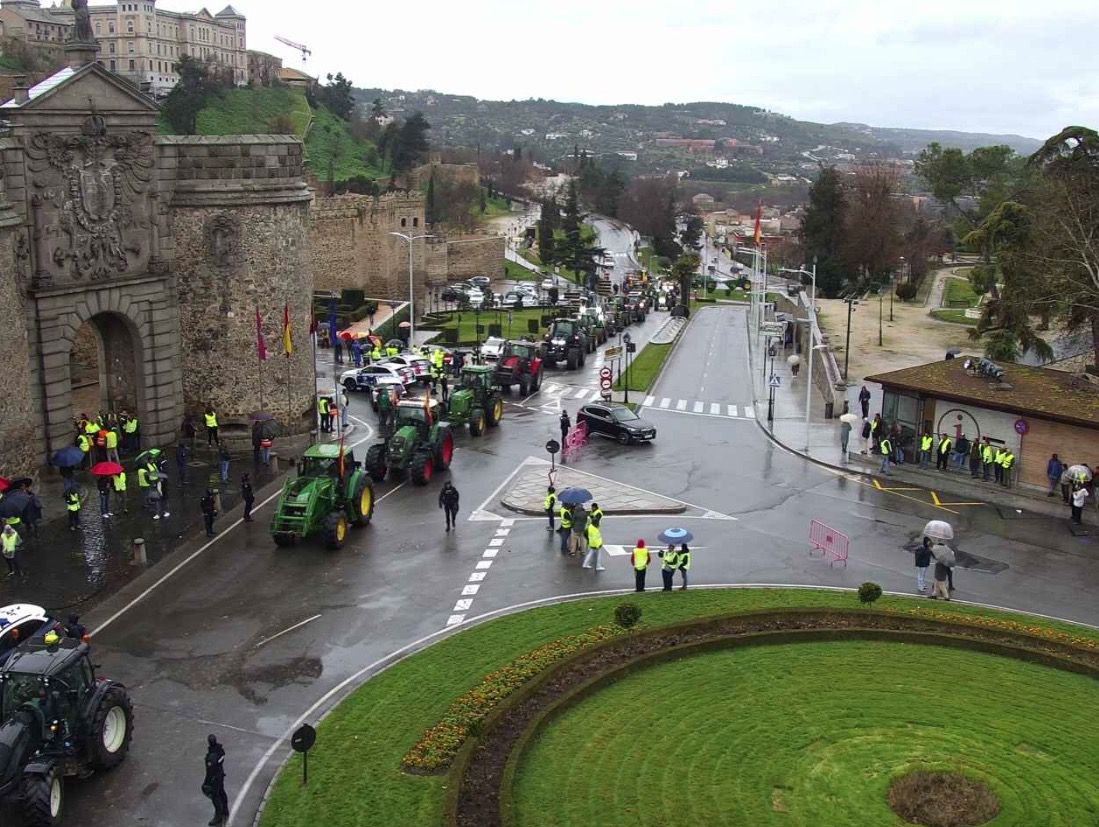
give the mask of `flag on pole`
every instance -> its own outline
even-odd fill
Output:
[[[285,355],[289,358],[293,352],[292,326],[288,302],[284,307],[283,332],[283,347]]]
[[[262,320],[258,306],[256,306],[255,315],[257,342],[257,353],[259,361],[263,362],[267,360],[267,349],[262,327]]]
[[[762,227],[762,204],[760,203],[757,207],[757,213],[755,223],[754,239],[756,246],[760,246],[763,240]]]

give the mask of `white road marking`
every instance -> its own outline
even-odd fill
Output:
[[[704,402],[696,401],[693,406],[693,413],[702,413],[704,409]]]
[[[496,557],[500,549],[493,548],[485,550],[482,556],[487,559],[491,559]]]
[[[728,405],[727,410],[728,416],[733,417],[738,417],[738,407],[734,405]]]
[[[579,388],[572,398],[581,399],[585,398],[588,394],[589,390],[585,388]]]
[[[647,396],[643,403],[643,406],[650,407],[654,404],[655,400],[655,396],[649,395],[651,396]]]
[[[465,617],[465,614],[453,614],[448,617],[446,624],[448,627],[457,625],[462,623]],[[238,798],[240,797],[238,794]]]
[[[259,648],[267,643],[272,641],[311,622],[322,617],[321,613],[316,615],[289,627],[281,631],[276,634],[262,640],[256,644],[254,648]]]
[[[510,528],[500,528],[502,529],[497,529],[495,533],[497,537],[507,537],[510,533]]]
[[[464,586],[461,594],[464,596],[472,596],[476,595],[479,590],[480,585],[475,584]]]
[[[717,403],[711,403],[710,408],[710,415],[720,415],[721,411],[721,405]]]
[[[501,521],[501,526],[505,528],[510,528],[515,524],[515,519],[505,519]]]
[[[603,547],[608,556],[625,556],[631,553],[629,549],[628,551],[623,545],[605,544]]]
[[[453,612],[462,612],[467,611],[471,608],[473,601],[471,598],[466,598],[457,600]]]
[[[670,398],[662,398],[659,407],[662,409],[667,409],[669,406],[671,401]]]
[[[676,410],[681,411],[685,411],[687,406],[687,401],[682,399],[677,401]]]
[[[492,565],[493,560],[481,560],[476,564],[475,568],[484,571],[489,569]]]
[[[469,578],[469,582],[482,582],[486,576],[486,572],[476,571],[471,574]]]
[[[491,547],[496,547],[496,548],[500,547],[504,544],[504,540],[500,538],[494,538],[489,541],[488,545]]]

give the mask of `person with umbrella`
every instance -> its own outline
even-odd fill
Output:
[[[110,477],[99,475],[97,481],[98,493],[102,519],[107,519],[111,517],[110,506],[110,496],[112,485]]]
[[[333,346],[334,356],[336,364],[343,364],[344,360],[343,339],[344,336],[351,336],[346,332],[337,337]]]
[[[669,543],[666,549],[658,553],[662,561],[661,572],[663,584],[663,591],[671,591],[673,587],[674,574],[679,564],[678,555],[674,543]]]
[[[3,519],[4,525],[10,527],[17,532],[21,531],[24,515],[31,503],[32,497],[21,487],[15,487],[7,492],[0,501],[0,515]]]
[[[957,561],[953,550],[939,538],[931,548],[931,554],[935,562],[934,571],[934,582],[931,597],[935,599],[941,598],[947,601],[951,599],[950,594],[953,589],[951,582],[952,578],[952,570]]]
[[[932,561],[932,539],[924,535],[922,539],[920,547],[916,550],[914,561],[917,574],[917,593],[925,596],[929,595],[927,575]]]
[[[1088,499],[1089,494],[1087,488],[1082,484],[1077,483],[1074,491],[1072,495],[1071,514],[1071,521],[1078,525],[1082,525],[1082,511]]]
[[[362,367],[363,355],[362,342],[358,339],[354,339],[351,344],[351,352],[353,361],[356,368]]]
[[[6,525],[0,533],[0,549],[8,571],[8,578],[22,574],[17,557],[19,547],[23,540],[11,525]]]
[[[682,590],[687,588],[687,572],[690,568],[691,554],[688,544],[694,539],[693,534],[685,528],[677,527],[671,527],[661,532],[658,538],[661,542],[668,543],[668,548],[661,555],[665,565],[669,569],[669,573],[665,577],[665,590],[671,590],[674,571],[680,571],[683,579]],[[680,550],[676,553],[675,548],[676,543],[680,543]]]

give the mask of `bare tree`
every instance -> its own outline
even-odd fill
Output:
[[[849,203],[845,224],[844,256],[851,268],[862,270],[873,278],[883,277],[895,269],[902,251],[901,223],[902,209],[898,196],[899,175],[892,165],[875,162],[858,165],[854,177],[848,192]]]

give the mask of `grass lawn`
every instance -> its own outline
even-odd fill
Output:
[[[510,215],[511,211],[505,198],[498,196],[486,197],[486,211],[481,215],[485,218],[491,218]]]
[[[1003,806],[996,827],[1076,824],[1099,809],[1099,719],[1091,713],[1099,696],[1095,679],[1001,657],[961,650],[859,641],[749,648],[694,656],[631,674],[581,702],[551,724],[522,759],[514,788],[518,827],[713,825],[854,827],[903,824],[885,800],[891,781],[915,768],[963,772],[989,785]],[[979,696],[964,697],[958,687],[967,687]]]
[[[387,827],[419,827],[441,823],[448,778],[406,775],[398,768],[403,757],[426,729],[436,724],[452,700],[478,684],[484,676],[541,645],[609,621],[622,596],[549,606],[496,620],[451,637],[395,665],[360,687],[319,725],[318,747],[310,754],[310,785],[302,789],[300,759],[294,756],[274,786],[261,822],[262,827],[312,827],[322,820],[327,827],[356,827],[363,824],[383,824]],[[643,608],[643,624],[652,627],[703,617],[781,607],[855,606],[857,601],[853,594],[808,590],[750,590],[695,590],[669,597],[655,591],[629,598]],[[958,681],[939,700],[946,708],[937,718],[952,717],[960,707],[1002,703],[991,696],[1000,694],[1029,711],[1036,702],[1060,707],[1058,690],[1036,692],[1033,701],[1014,693],[982,692]],[[921,615],[1007,618],[1019,623],[1020,617],[957,605],[931,605],[923,601],[884,596],[874,608]],[[923,654],[917,676],[936,681],[947,673],[937,650],[912,649]],[[1044,739],[1035,743],[1018,739],[1016,749],[1033,757],[1036,769],[1060,762],[1059,756],[1043,749]],[[1097,641],[1099,635],[1071,625],[1025,616],[1024,624]],[[652,731],[663,725],[661,698],[649,698],[641,710]],[[818,694],[835,701],[836,693],[821,691],[831,685],[831,675],[790,708],[796,721],[801,721],[800,704]],[[875,659],[862,659],[855,669],[877,678],[876,686],[890,689]],[[1026,723],[1014,712],[999,722],[1005,734]],[[1089,772],[1082,766],[1077,784],[1093,783],[1097,775],[1093,763]],[[826,759],[832,752],[806,742],[805,752]],[[712,715],[696,719],[700,732],[715,722]],[[732,783],[742,768],[738,761],[726,773]],[[1075,708],[1095,709],[1095,697]],[[692,796],[710,794],[687,784]],[[1040,794],[1034,799],[1049,804],[1052,795]],[[917,712],[915,704],[906,705],[905,716]],[[766,694],[781,689],[773,683],[766,686]],[[928,741],[912,736],[915,746]],[[1050,824],[1038,817],[1030,824]],[[667,824],[702,824],[675,820]]]
[[[944,298],[945,304],[948,306],[963,302],[971,307],[977,306],[979,298],[973,290],[971,285],[968,280],[956,278],[951,278],[946,280],[946,288]]]
[[[514,281],[540,281],[541,277],[537,272],[528,269],[510,260],[505,259],[505,278]]]
[[[499,322],[503,327],[504,338],[518,337],[528,335],[527,320],[532,319],[540,321],[543,315],[552,315],[552,312],[538,308],[528,308],[512,311],[512,320],[510,329],[508,323],[508,313],[507,309],[495,310],[487,310],[479,314],[479,323],[486,329],[479,337],[482,342],[488,335],[488,326]],[[476,329],[478,316],[470,309],[454,315],[439,329],[444,330],[458,328],[459,344],[472,344],[478,340]]]
[[[965,317],[965,309],[939,309],[937,310],[932,310],[930,315],[934,318],[943,321],[963,325],[976,326],[978,320]]]
[[[647,393],[658,375],[672,349],[672,344],[657,344],[649,343],[638,352],[630,363],[628,374],[630,390]],[[624,390],[626,385],[622,376],[615,383],[615,390]]]
[[[304,135],[312,114],[303,92],[283,87],[226,90],[221,96],[213,99],[198,115],[198,134],[209,135],[250,134],[265,134],[273,132],[272,122],[276,117],[285,116],[293,123],[294,134],[299,138]]]
[[[377,180],[385,176],[383,170],[370,164],[367,160],[367,154],[375,150],[373,144],[355,139],[350,133],[349,125],[321,107],[314,111],[315,121],[305,141],[305,150],[313,172],[321,181],[329,180],[329,160],[335,158],[333,168],[334,180],[341,181],[360,175]]]

